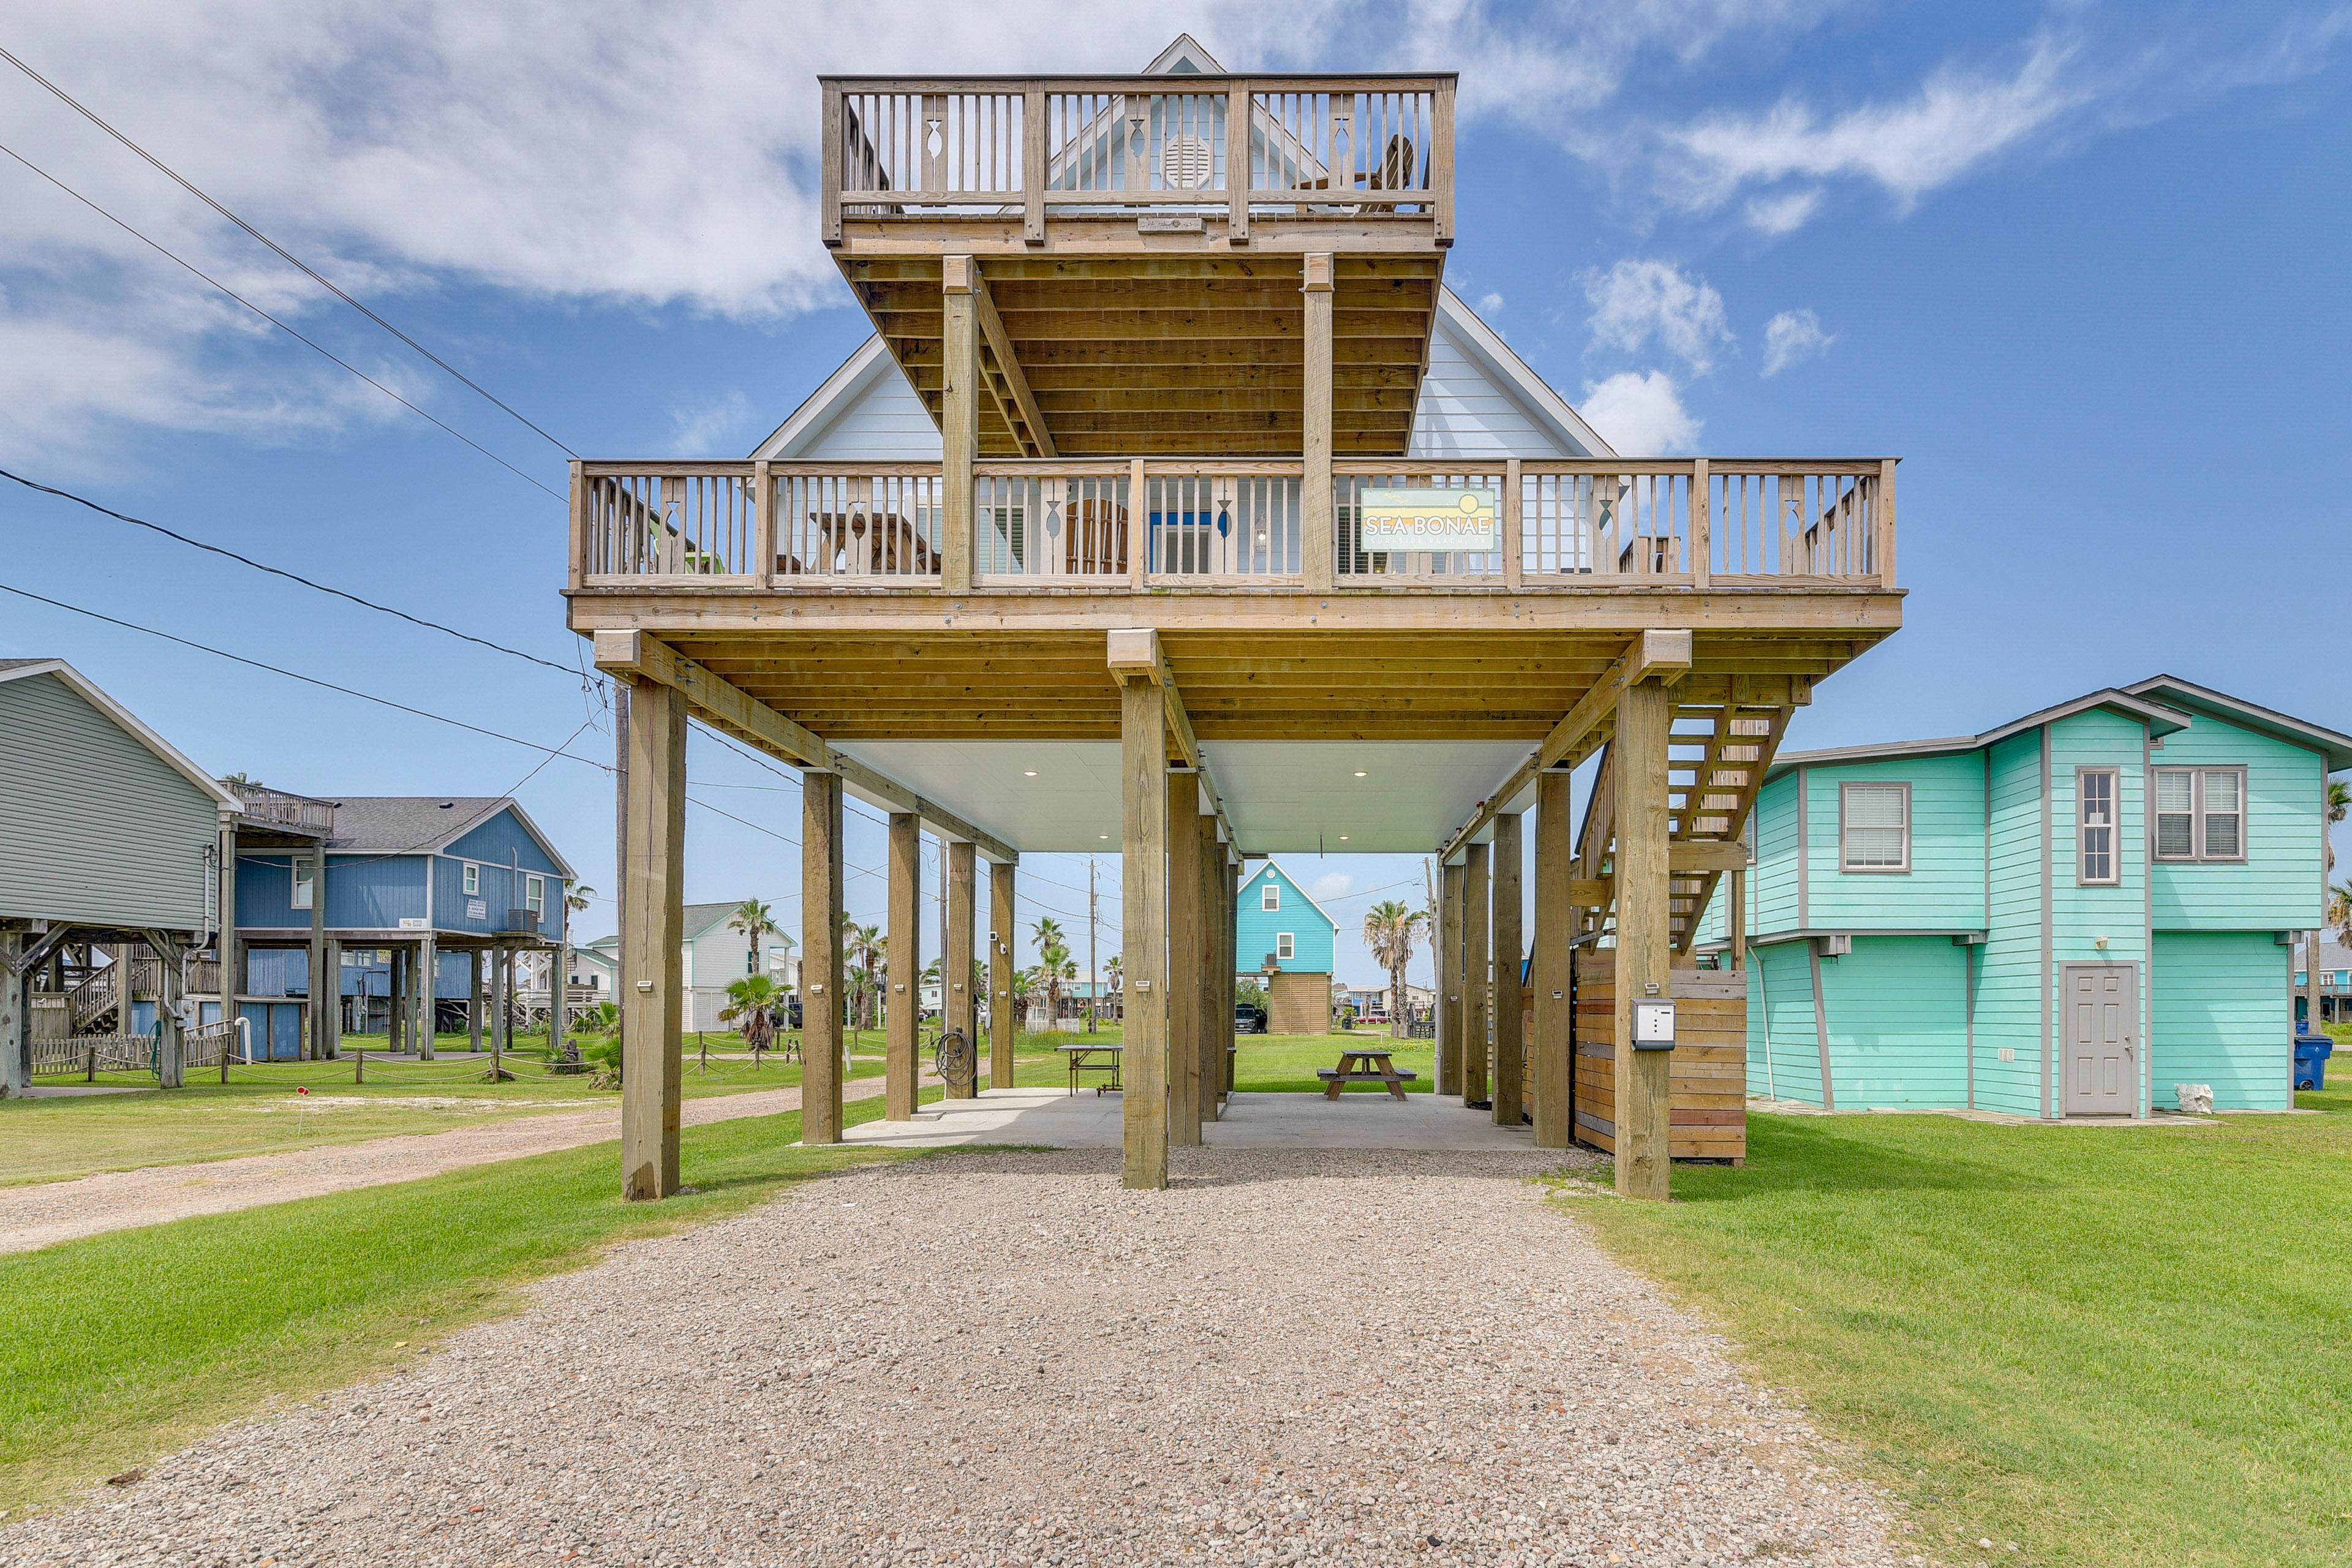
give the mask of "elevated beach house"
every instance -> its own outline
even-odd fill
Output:
[[[1331,1025],[1336,923],[1288,873],[1270,859],[1242,886],[1236,906],[1238,972],[1260,975],[1267,990],[1269,1034],[1325,1034]]]
[[[2352,765],[2352,737],[2167,675],[2094,692],[1975,736],[1783,754],[1773,760],[1753,817],[1754,868],[1730,879],[1709,910],[1697,952],[1747,953],[1749,1093],[1835,1108],[1969,1108],[2034,1117],[2141,1116],[2178,1104],[2177,1084],[2210,1085],[2217,1108],[2277,1110],[2292,1106],[2293,934],[2319,926],[2324,892],[2326,775]]]

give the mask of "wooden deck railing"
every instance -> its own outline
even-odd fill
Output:
[[[972,587],[1302,584],[1311,552],[1328,549],[1333,584],[1357,589],[1474,583],[1508,588],[1583,588],[1630,584],[1698,590],[1805,583],[1893,586],[1895,559],[1893,459],[1517,459],[1483,463],[1345,459],[1331,464],[1331,513],[1325,527],[1306,516],[1307,472],[1298,460],[988,459],[975,463],[967,565]],[[947,480],[940,463],[590,462],[575,465],[572,586],[785,590],[819,587],[940,588],[949,564]],[[1492,494],[1496,548],[1483,552],[1404,552],[1370,546],[1359,519],[1369,490],[1426,488]]]
[[[1234,238],[1246,242],[1253,216],[1308,219],[1409,218],[1441,247],[1453,238],[1454,76],[1442,74],[1276,77],[1171,76],[936,79],[824,78],[822,232],[828,246],[843,243],[845,221],[1022,216],[1027,240],[1044,243],[1048,212],[1221,216]]]
[[[241,814],[248,818],[300,829],[332,834],[335,806],[330,802],[303,797],[240,780],[223,781],[225,787],[239,797]]]

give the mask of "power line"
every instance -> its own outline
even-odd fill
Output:
[[[461,442],[558,500],[566,499],[535,478],[427,412],[157,242],[2,143],[0,149],[15,161],[235,301]]]
[[[578,458],[578,453],[443,360],[177,173],[5,48],[0,47],[0,56],[97,127],[292,266],[454,378],[564,452],[568,458]]]
[[[80,495],[35,481],[1,468],[0,476],[32,490],[63,499],[121,521],[155,532],[198,550],[216,554],[259,571],[362,606],[570,676],[583,675],[582,671],[397,609],[248,557],[238,552],[184,535],[153,522],[104,506]]]

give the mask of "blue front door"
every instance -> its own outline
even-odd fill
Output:
[[[298,1005],[278,1004],[271,1005],[269,1055],[272,1060],[299,1060],[301,1053],[301,1006]]]

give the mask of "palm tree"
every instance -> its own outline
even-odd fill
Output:
[[[2352,881],[2336,884],[2329,891],[2326,919],[2328,923],[2336,927],[2339,940],[2346,946],[2352,947]]]
[[[762,1053],[772,1045],[774,1028],[770,1010],[782,994],[772,977],[754,973],[730,983],[726,991],[730,1004],[718,1015],[722,1023],[740,1020],[740,1031],[754,1055],[755,1071],[761,1064]]]
[[[1057,942],[1041,948],[1039,966],[1047,997],[1049,1015],[1049,1028],[1058,1029],[1060,1026],[1060,1006],[1063,981],[1076,978],[1076,967],[1068,949]]]
[[[2331,826],[2342,823],[2352,811],[2352,783],[2342,781],[2328,781],[2326,787],[2325,808],[2325,820]],[[2331,874],[2336,858],[2331,835],[2324,836],[2326,867]]]
[[[1429,926],[1429,911],[1412,908],[1402,900],[1383,900],[1366,910],[1362,934],[1375,959],[1390,974],[1390,1019],[1392,1037],[1402,1039],[1410,1035],[1410,1007],[1406,1003],[1405,973],[1412,954],[1415,936]]]
[[[854,1004],[852,1028],[872,1027],[870,1004],[878,999],[884,955],[884,936],[879,924],[860,925],[845,913],[843,931],[844,960],[853,967],[850,978]]]
[[[598,895],[592,887],[581,882],[574,881],[566,884],[564,905],[569,911],[576,913],[585,910]]]
[[[769,935],[782,936],[782,931],[775,922],[769,905],[755,899],[747,899],[737,906],[727,922],[728,928],[743,931],[747,938],[747,974],[760,973],[762,938]]]

